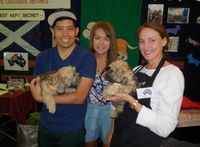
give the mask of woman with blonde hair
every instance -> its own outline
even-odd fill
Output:
[[[107,83],[107,81],[103,78],[102,74],[105,68],[112,62],[117,58],[116,36],[115,31],[113,27],[109,22],[105,22],[101,21],[102,22],[97,22],[93,27],[90,34],[90,48],[94,55],[95,55],[97,64],[96,73],[95,79],[92,87],[88,97],[87,114],[86,112],[85,123],[86,132],[85,139],[85,147],[96,147],[97,145],[97,141],[99,138],[104,147],[107,147],[107,137],[111,127],[111,124],[112,120],[109,115],[109,111],[111,110],[111,103],[106,101],[102,94],[103,90]]]

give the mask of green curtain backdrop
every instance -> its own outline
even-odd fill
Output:
[[[88,48],[89,46],[89,41],[88,36],[89,38],[90,29],[95,22],[100,21],[109,21],[114,27],[115,28],[118,40],[119,57],[124,60],[128,60],[127,61],[131,67],[133,67],[137,65],[139,60],[139,49],[138,49],[136,33],[139,26],[140,26],[141,20],[141,16],[142,0],[82,0],[81,3],[81,31],[80,42],[82,46]]]

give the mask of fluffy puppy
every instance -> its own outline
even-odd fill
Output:
[[[76,87],[80,80],[80,75],[77,73],[76,72],[75,67],[69,66],[65,66],[67,67],[63,67],[54,72],[47,73],[40,75],[40,84],[42,92],[43,100],[43,101],[46,105],[50,113],[55,113],[56,109],[56,105],[55,101],[54,96],[57,95],[65,93],[74,92],[76,89]]]
[[[117,60],[117,61],[112,62],[105,71],[104,74],[105,79],[109,82],[107,86],[105,87],[103,91],[103,95],[105,98],[113,95],[117,93],[124,93],[133,94],[135,91],[137,87],[139,87],[136,77],[133,72],[125,61],[121,60]],[[110,115],[113,118],[117,118],[118,114],[123,112],[125,102],[123,101],[119,102],[112,102],[112,104],[114,107],[115,108],[111,110]]]

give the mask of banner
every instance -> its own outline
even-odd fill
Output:
[[[28,9],[50,9],[65,8],[67,9],[71,8],[71,0],[0,0],[0,9],[25,9],[23,8]]]
[[[0,21],[28,21],[43,20],[45,19],[45,15],[44,10],[0,10]]]
[[[139,60],[139,52],[136,33],[139,26],[140,26],[141,20],[141,15],[142,1],[140,0],[128,0],[124,1],[120,0],[83,0],[81,6],[81,35],[80,39],[81,45],[87,48],[89,47],[89,36],[91,27],[98,21],[107,21],[111,23],[114,27],[116,31],[117,36],[117,40],[118,52],[119,58],[127,61],[131,67],[133,67],[137,65]]]

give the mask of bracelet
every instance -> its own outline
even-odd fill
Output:
[[[136,99],[134,102],[129,105],[131,107],[129,108],[135,109],[136,106],[138,102]]]

